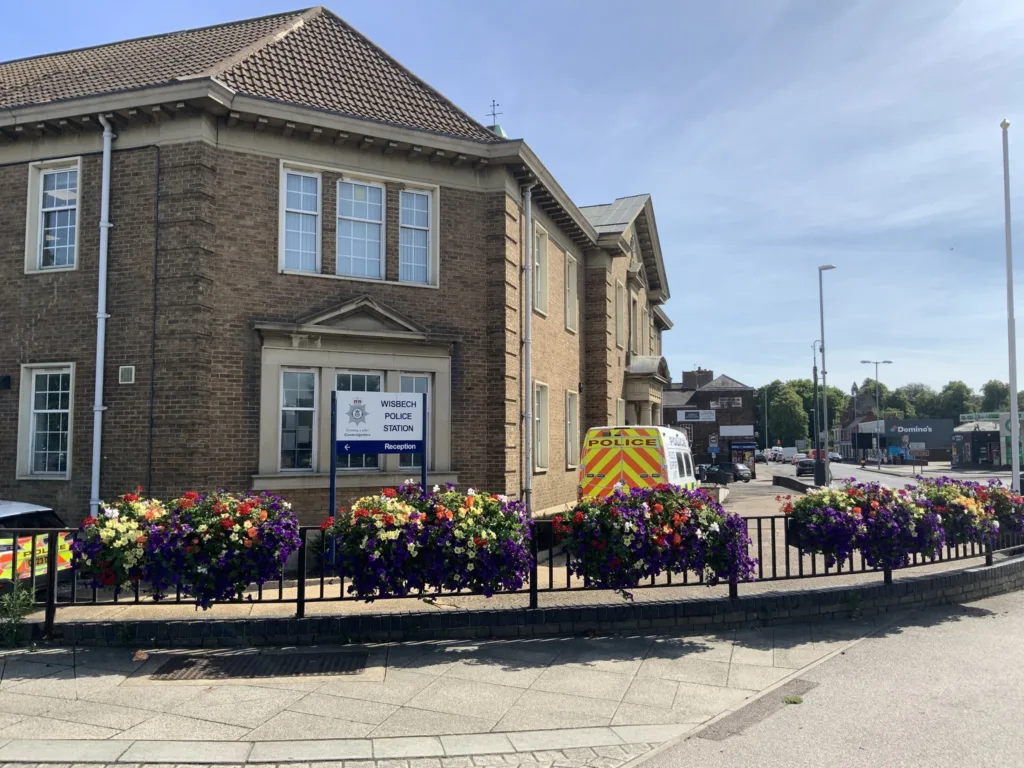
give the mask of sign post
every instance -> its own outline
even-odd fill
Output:
[[[421,457],[421,489],[426,494],[429,456],[427,422],[428,416],[427,393],[331,392],[331,427],[330,498],[331,516],[336,512],[336,476],[338,455],[371,454],[418,453]]]

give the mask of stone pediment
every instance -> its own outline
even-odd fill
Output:
[[[424,335],[428,333],[427,329],[386,305],[382,304],[366,295],[317,313],[299,318],[295,321],[296,325],[312,330],[316,328],[372,334],[411,334]]]

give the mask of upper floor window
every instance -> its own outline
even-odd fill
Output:
[[[430,248],[431,237],[430,226],[430,194],[426,192],[406,190],[400,192],[400,237],[399,260],[399,281],[429,284]]]
[[[337,274],[364,278],[383,279],[384,227],[384,186],[377,184],[341,181],[338,186],[337,257]]]
[[[578,261],[566,252],[565,284],[565,323],[567,330],[576,331],[578,326]]]
[[[535,224],[533,251],[533,266],[534,270],[533,283],[533,309],[543,314],[547,314],[548,308],[548,235],[541,227]]]
[[[643,321],[641,327],[641,354],[651,354],[651,343],[650,338],[652,331],[648,311],[645,307],[643,311]]]
[[[630,334],[630,351],[634,354],[639,354],[639,330],[638,326],[640,321],[638,300],[635,295],[631,295],[631,310],[630,319],[631,323]]]
[[[74,267],[77,241],[78,183],[77,165],[72,167],[56,168],[43,171],[41,180],[40,237],[40,269]]]
[[[318,273],[320,268],[320,174],[294,171],[290,170],[284,173],[283,268],[289,270]]]
[[[25,250],[25,272],[72,270],[77,268],[80,177],[80,158],[30,163],[29,168]]]

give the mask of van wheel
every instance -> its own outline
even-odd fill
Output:
[[[751,480],[751,478],[749,477],[745,477],[743,481],[748,484]]]

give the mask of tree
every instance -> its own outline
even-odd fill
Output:
[[[836,387],[828,386],[828,416],[829,426],[833,428],[842,424],[842,417],[848,407],[848,404],[851,398],[847,393]]]
[[[980,410],[986,412],[996,412],[1007,411],[1010,405],[1009,386],[1003,382],[993,379],[983,385],[981,391],[982,396]]]
[[[774,441],[776,436],[773,428],[770,404],[784,385],[780,380],[776,380],[763,387],[756,389],[754,394],[755,416],[755,430],[760,436],[761,443],[766,450],[769,446],[766,440]],[[766,401],[765,394],[767,390],[767,401],[769,405],[769,411],[768,430],[765,429],[765,416],[764,412]]]
[[[905,396],[914,409],[914,418],[938,418],[938,395],[930,386],[920,383],[910,383],[899,388],[895,391]]]
[[[938,405],[936,418],[959,420],[959,414],[977,412],[980,405],[980,399],[968,385],[961,381],[952,381],[946,384],[938,395]]]
[[[772,430],[772,437],[781,440],[783,444],[789,446],[794,445],[796,440],[808,439],[808,414],[801,397],[793,387],[788,384],[780,388],[777,394],[769,403],[770,415],[770,426]]]
[[[910,400],[906,393],[898,389],[889,393],[884,402],[884,411],[896,411],[901,415],[891,417],[887,416],[884,418],[896,418],[894,419],[913,418],[917,415],[914,405]]]
[[[866,378],[860,387],[858,395],[859,408],[860,414],[875,413],[875,407],[876,399],[875,392],[877,383],[878,395],[878,400],[880,407],[884,409],[885,403],[889,395],[889,391],[885,384],[880,382],[876,382],[873,378]]]

